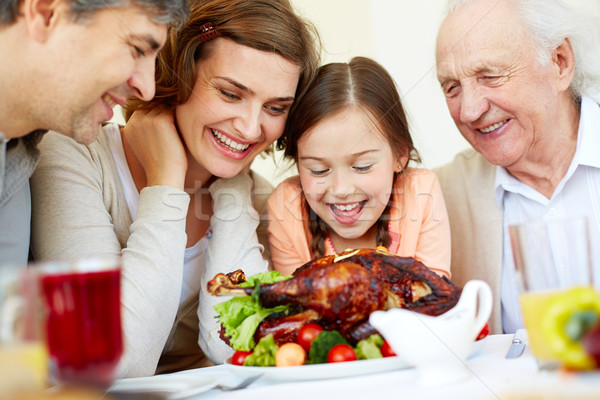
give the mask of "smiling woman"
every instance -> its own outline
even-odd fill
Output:
[[[267,231],[263,219],[266,199],[273,187],[258,175],[249,171],[252,160],[281,136],[290,107],[311,80],[318,63],[315,29],[296,14],[287,0],[199,0],[191,3],[191,20],[179,29],[171,29],[156,64],[156,96],[127,103],[127,124],[106,124],[95,143],[83,147],[50,133],[42,143],[42,162],[31,180],[34,195],[33,250],[35,258],[77,258],[108,253],[120,253],[123,257],[123,300],[125,347],[122,376],[147,375],[219,363],[231,355],[231,349],[220,340],[212,306],[219,300],[206,294],[206,282],[216,274],[243,267],[250,274],[268,269],[268,262],[262,257]],[[49,184],[51,176],[61,176],[60,185]],[[111,101],[122,103],[122,96],[110,96]]]

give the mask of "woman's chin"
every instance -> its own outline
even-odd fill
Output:
[[[217,178],[232,178],[236,176],[242,172],[242,169],[221,169],[219,170],[209,171],[211,174]]]

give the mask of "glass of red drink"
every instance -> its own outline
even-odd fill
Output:
[[[116,377],[116,372],[123,350],[120,301],[120,257],[115,256],[83,260],[75,262],[51,263],[44,265],[39,273],[40,288],[46,311],[45,330],[52,378],[60,383],[70,383],[103,387],[110,386]]]

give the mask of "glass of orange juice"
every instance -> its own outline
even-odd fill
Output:
[[[40,393],[45,390],[48,373],[48,358],[44,341],[41,304],[39,300],[37,281],[35,275],[25,265],[3,264],[0,268],[0,379],[1,397],[13,398],[30,393]]]
[[[553,369],[565,365],[576,368],[585,368],[584,364],[578,364],[575,360],[570,366],[572,356],[579,352],[581,362],[585,354],[577,339],[567,334],[571,325],[578,324],[577,316],[600,315],[599,296],[592,287],[592,266],[587,218],[575,218],[567,220],[548,220],[510,226],[509,230],[513,253],[523,319],[528,333],[530,348],[541,369]]]

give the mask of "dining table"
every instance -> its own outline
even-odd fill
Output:
[[[284,374],[264,374],[249,386],[241,390],[225,391],[215,385],[234,386],[245,378],[239,371],[229,365],[220,365],[184,371],[169,375],[160,375],[161,379],[173,381],[184,378],[189,381],[215,382],[206,386],[197,393],[185,398],[191,400],[228,400],[269,399],[292,400],[339,399],[349,400],[390,399],[451,399],[472,400],[574,399],[583,400],[600,399],[600,372],[577,372],[562,370],[539,370],[535,359],[527,346],[521,356],[514,358],[505,358],[514,335],[490,335],[477,344],[472,354],[465,362],[469,374],[459,380],[441,384],[437,382],[420,382],[418,378],[419,370],[407,365],[382,368],[356,368],[344,377],[335,377],[335,364],[329,365],[317,376],[305,376],[301,373],[291,377]]]

